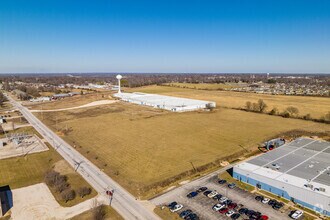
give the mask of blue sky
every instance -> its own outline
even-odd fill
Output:
[[[326,0],[217,0],[138,0],[97,1],[73,0],[0,0],[0,73],[15,72],[222,72],[285,72],[330,73],[330,1]]]

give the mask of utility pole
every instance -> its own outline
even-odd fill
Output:
[[[197,171],[192,162],[190,161],[191,164],[195,172],[197,172]]]

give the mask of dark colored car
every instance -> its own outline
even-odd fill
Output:
[[[228,186],[231,190],[232,189],[236,187],[236,184],[235,183],[232,183],[228,184]]]
[[[228,200],[230,199],[226,200],[227,201],[223,202],[223,204],[227,205],[233,202],[231,201],[233,200]]]
[[[261,214],[260,212],[254,212],[250,217],[250,219],[256,219],[256,220],[260,218]]]
[[[273,199],[271,199],[268,203],[268,205],[272,206],[277,203],[277,201]]]
[[[245,214],[250,217],[251,216],[256,212],[253,210],[248,210]]]
[[[222,195],[220,194],[218,194],[212,198],[215,200],[217,200],[221,199]]]
[[[189,209],[186,210],[182,211],[180,214],[180,218],[185,218],[191,213],[193,212]]]
[[[206,196],[212,192],[211,190],[208,190],[202,193]]]
[[[200,218],[196,215],[198,214],[192,213],[191,213],[184,219],[187,220],[197,220]]]
[[[246,214],[249,210],[246,208],[241,208],[241,210],[240,208],[238,212],[241,214]]]
[[[240,216],[240,214],[239,213],[235,213],[230,217],[235,220],[239,218]]]
[[[198,193],[203,192],[209,188],[205,187],[200,187],[197,191]]]
[[[217,182],[220,184],[224,184],[228,181],[226,180],[222,179]]]
[[[191,191],[188,195],[187,193],[187,198],[192,198],[198,195],[198,193],[194,191],[192,193]]]
[[[172,201],[169,205],[168,203],[168,206],[171,210],[175,205],[179,204],[175,201],[173,203]]]
[[[260,201],[261,201],[265,198],[264,197],[259,195],[255,197],[255,200]]]
[[[228,212],[230,210],[227,208],[223,208],[219,210],[219,213],[224,214]]]
[[[237,203],[229,203],[228,206],[229,209],[235,209],[237,207]]]
[[[184,219],[185,218],[190,214],[192,213],[192,210],[188,209],[189,210],[185,210],[181,212],[179,216]]]
[[[272,207],[276,210],[277,210],[281,209],[284,205],[282,202],[276,202]]]

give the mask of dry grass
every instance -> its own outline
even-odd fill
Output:
[[[127,91],[135,91],[151,93],[155,93],[167,95],[178,96],[197,99],[215,101],[217,105],[223,107],[236,108],[240,108],[245,107],[246,101],[256,102],[260,99],[264,100],[268,106],[267,112],[269,111],[274,107],[278,108],[281,112],[285,110],[288,106],[293,106],[299,108],[299,115],[303,115],[310,114],[312,118],[318,119],[323,116],[329,111],[330,107],[330,98],[326,97],[318,97],[296,96],[272,95],[249,93],[240,92],[224,91],[212,91],[189,89],[172,87],[162,86],[149,86],[147,87],[143,87],[131,89],[127,89]]]
[[[74,107],[90,103],[91,102],[100,100],[111,99],[110,93],[111,94],[113,93],[108,91],[109,92],[101,92],[93,93],[82,95],[78,95],[71,97],[67,97],[63,99],[55,101],[42,103],[29,103],[25,104],[28,105],[30,109],[40,109],[47,110],[52,109],[50,110],[57,109]]]
[[[104,220],[123,220],[123,218],[110,206],[105,206],[104,204],[103,208],[105,212],[105,215]],[[90,220],[95,219],[93,213],[93,209],[88,211],[87,211],[80,214],[70,219],[73,220]]]
[[[181,220],[182,218],[181,219],[177,213],[174,213],[170,212],[170,210],[166,207],[163,208],[158,206],[158,207],[155,208],[154,211],[160,218],[161,216],[161,219],[170,220]]]
[[[222,83],[218,84],[214,83],[167,83],[163,85],[174,87],[185,88],[186,88],[202,90],[222,90],[234,88],[240,87],[240,85],[236,83],[228,83],[224,84]]]
[[[55,118],[57,118],[58,129],[63,131],[67,126],[71,131],[62,137],[74,146],[83,154],[130,191],[137,196],[145,196],[151,185],[155,184],[192,169],[191,161],[196,168],[235,153],[248,152],[257,149],[257,144],[284,132],[296,129],[301,129],[316,132],[330,131],[329,125],[307,121],[279,117],[222,108],[218,108],[213,112],[204,112],[174,113],[126,103],[116,103],[111,105],[98,107],[52,113],[44,113],[44,122],[55,131]],[[41,114],[36,113],[39,119]]]

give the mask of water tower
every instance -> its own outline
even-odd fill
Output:
[[[116,77],[118,81],[118,93],[121,93],[121,82],[122,76],[121,75],[117,75]]]

